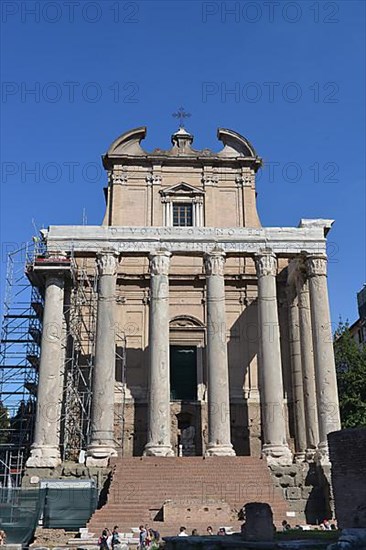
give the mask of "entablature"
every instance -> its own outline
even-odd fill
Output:
[[[48,252],[52,254],[56,253],[93,254],[104,249],[112,250],[125,255],[136,255],[147,254],[160,249],[166,249],[175,254],[188,255],[201,255],[212,250],[216,247],[220,247],[227,255],[236,256],[251,256],[264,250],[269,249],[279,256],[291,258],[301,253],[314,253],[325,254],[326,248],[325,228],[324,224],[326,220],[320,220],[317,225],[313,219],[311,224],[306,224],[302,219],[301,226],[296,228],[282,227],[257,228],[243,227],[228,227],[224,228],[208,227],[133,227],[111,226],[52,226],[42,232],[46,242]]]

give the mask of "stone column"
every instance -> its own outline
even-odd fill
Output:
[[[169,281],[168,276],[171,253],[166,250],[160,250],[150,254],[150,283],[149,336],[150,365],[149,380],[148,425],[148,441],[143,452],[147,456],[174,456],[171,440],[170,395],[170,366],[169,327]]]
[[[269,463],[280,464],[292,464],[291,452],[287,444],[285,419],[283,403],[283,389],[279,326],[277,302],[276,283],[277,260],[275,255],[270,250],[255,255],[258,284],[258,298],[260,349],[261,389],[260,387],[262,418],[263,444],[262,451]]]
[[[207,277],[206,281],[207,287],[207,329],[208,393],[208,429],[209,439],[206,451],[206,456],[235,456],[231,442],[230,431],[230,411],[228,366],[226,332],[225,292],[224,279],[224,272],[225,254],[221,249],[216,249],[204,256],[204,264]]]
[[[306,442],[306,429],[304,403],[303,381],[302,368],[300,338],[299,312],[298,307],[298,301],[293,284],[288,289],[289,319],[289,333],[292,379],[294,402],[295,432],[296,435],[295,442],[296,453],[295,458],[299,461],[305,460]]]
[[[92,411],[91,420],[91,440],[87,450],[87,458],[86,465],[91,466],[107,466],[110,457],[117,456],[114,434],[114,400],[115,378],[115,310],[117,259],[118,255],[113,251],[104,251],[97,254],[97,264],[99,277],[98,286],[97,320],[96,325],[96,344],[93,374]]]
[[[327,434],[341,429],[335,364],[329,306],[326,271],[327,267],[327,259],[325,255],[318,255],[307,255],[306,260],[306,265],[309,282],[314,356],[318,411],[319,435],[320,442],[318,448],[319,458],[327,461],[328,455]]]
[[[306,437],[307,443],[306,456],[308,460],[313,460],[319,441],[317,406],[314,363],[310,301],[308,282],[300,264],[296,279],[296,284],[299,306],[300,335],[304,398],[306,426]]]
[[[60,394],[62,351],[63,325],[64,281],[62,276],[54,275],[47,275],[46,279],[42,337],[41,342],[41,351],[37,397],[37,408],[34,443],[31,448],[31,454],[27,461],[27,467],[57,467],[61,462],[59,446],[60,438],[60,419],[61,407]]]

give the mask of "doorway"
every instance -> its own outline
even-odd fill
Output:
[[[170,400],[197,401],[197,350],[196,346],[188,346],[170,345]]]

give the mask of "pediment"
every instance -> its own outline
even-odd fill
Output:
[[[165,188],[159,192],[163,195],[181,195],[179,196],[185,195],[190,196],[199,195],[203,195],[204,191],[189,184],[185,182],[181,182],[168,188]]]
[[[197,328],[201,329],[205,327],[204,326],[199,320],[192,316],[186,315],[180,315],[182,316],[177,316],[171,319],[170,324],[170,329],[190,329]]]

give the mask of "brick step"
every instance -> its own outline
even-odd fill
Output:
[[[136,507],[116,508],[112,509],[108,507],[105,512],[97,511],[95,513],[98,517],[102,517],[104,514],[108,517],[109,514],[117,513],[122,516],[123,515],[131,515],[137,511],[144,510],[148,512],[155,510],[157,511],[161,510],[162,506],[158,503],[149,503],[149,505],[142,506],[136,505]],[[262,500],[258,499],[257,502],[267,502],[272,508],[276,508],[282,512],[284,510],[288,510],[288,506],[283,505],[281,501],[273,501],[269,502],[263,498]],[[251,501],[241,501],[236,503],[228,502],[221,504],[228,504],[232,510],[233,509],[240,510],[244,504]],[[190,507],[189,504],[183,503],[178,502],[180,501],[174,501],[183,508],[186,509]],[[202,503],[202,507],[204,507],[206,503]],[[210,503],[211,507],[214,504]],[[219,504],[216,506],[219,507]]]
[[[185,483],[192,483],[203,480],[218,484],[227,483],[235,483],[237,484],[244,481],[249,483],[254,481],[262,481],[271,479],[261,474],[255,474],[250,472],[243,475],[243,473],[233,473],[223,478],[223,473],[218,471],[218,472],[203,473],[200,475],[194,475],[191,471],[186,471],[182,474],[178,476],[176,472],[167,472],[164,471],[160,472],[138,472],[129,474],[128,478],[113,476],[114,481],[122,484],[128,484],[133,482],[141,484],[138,477],[142,474],[149,475],[150,479],[160,480],[162,474],[169,475],[168,480],[175,480],[183,484],[181,477],[182,475],[189,476]]]
[[[274,513],[274,521],[278,524],[285,518],[288,506],[284,500],[281,489],[275,487],[265,461],[251,457],[210,457],[205,459],[201,457],[137,457],[116,459],[111,462],[114,468],[106,505],[94,513],[88,525],[92,531],[101,530],[106,526],[119,525],[121,531],[127,531],[132,527],[148,521],[155,511],[160,510],[167,499],[177,503],[178,511],[181,506],[183,513],[191,504],[213,505],[224,501],[232,509],[238,510],[247,502],[260,501],[269,503]],[[180,525],[149,521],[162,533],[177,534]],[[207,522],[205,516],[206,512],[202,512],[193,526],[185,526],[190,529],[197,528]],[[240,522],[228,512],[227,526],[236,522],[240,527]],[[214,517],[209,523],[215,523]]]
[[[207,504],[211,505],[215,505],[219,506],[220,504],[227,503],[231,507],[237,508],[241,508],[245,503],[252,502],[254,499],[243,499],[235,501],[228,499],[224,499],[220,502],[208,501],[196,501],[195,503],[183,501],[178,498],[173,499],[165,499],[166,501],[170,500],[183,507],[189,508],[192,504],[201,504],[203,507]],[[125,506],[124,505],[125,503],[118,504],[113,506],[109,505],[105,509],[111,512],[115,510],[120,510],[120,511],[133,509],[137,508],[141,505],[138,501],[134,501]],[[276,499],[272,499],[258,498],[255,502],[268,502],[272,506],[282,506],[287,509],[289,507],[283,504],[280,498]],[[150,501],[148,505],[142,506],[146,509],[160,509],[163,505],[165,503],[160,500],[156,500],[154,501]]]
[[[202,476],[195,478],[190,478],[183,482],[177,479],[175,480],[174,476],[171,476],[164,486],[169,486],[196,487],[196,483],[206,483],[217,487],[224,486],[237,486],[245,484],[248,486],[256,485],[262,483],[273,485],[272,480],[267,478],[250,476],[250,481],[244,477],[242,478],[235,477],[226,479],[223,481],[217,481],[217,477],[215,478],[206,476]],[[124,489],[128,492],[138,487],[145,487],[145,483],[136,480],[131,476],[128,480],[124,479],[124,480],[113,479],[114,483],[111,489],[116,491]],[[161,476],[156,476],[149,475],[149,482],[161,482]],[[169,473],[164,473],[164,475],[169,475]],[[189,475],[188,471],[185,475]]]
[[[243,499],[234,501],[228,499],[221,501],[221,505],[224,503],[228,504],[231,508],[235,508],[237,509],[242,508],[243,505],[249,502],[253,502],[253,499]],[[272,508],[280,506],[284,508],[288,509],[288,506],[282,504],[282,501],[279,499],[275,499],[271,500],[262,498],[258,498],[255,502],[268,502]],[[143,507],[145,509],[150,510],[152,509],[157,510],[161,509],[164,503],[160,499],[159,501],[151,501]],[[139,503],[136,501],[129,506],[124,507],[126,508],[121,508],[121,506],[115,506],[114,508],[106,507],[106,510],[113,512],[115,510],[128,510],[133,508],[131,507],[138,507]],[[176,498],[174,499],[165,499],[165,501],[170,500],[182,507],[188,508],[194,503],[184,502]],[[201,501],[196,503],[202,506],[209,504],[211,506],[220,504],[215,502],[209,501]]]
[[[164,493],[169,493],[172,489],[176,494],[178,489],[185,489],[184,493],[191,493],[198,495],[202,495],[202,486],[197,487],[197,483],[193,486],[189,483],[172,483],[157,491],[152,491],[151,489],[147,489],[142,485],[138,486],[137,484],[131,486],[131,481],[128,486],[124,487],[121,485],[120,487],[110,491],[110,496],[118,496],[123,493],[127,496],[133,492],[146,495]],[[265,482],[253,484],[254,482],[249,483],[243,481],[242,484],[226,483],[215,483],[206,479],[198,482],[209,489],[208,494],[209,494],[215,489],[216,493],[235,494],[235,488],[242,485],[242,493],[248,492],[250,494],[256,493],[256,488],[269,488],[273,489],[273,485],[266,480]],[[154,481],[158,482],[158,480],[150,480]],[[247,491],[245,491],[245,487],[247,487]]]
[[[231,477],[238,475],[242,477],[246,477],[250,473],[257,475],[266,477],[266,475],[263,471],[263,469],[245,468],[230,468],[230,470],[226,471],[221,468],[213,468],[208,465],[207,468],[188,468],[184,469],[166,468],[140,468],[135,470],[129,469],[131,475],[137,475],[141,472],[148,472],[152,475],[158,475],[163,472],[168,472],[178,478],[178,477],[189,472],[192,476],[199,477],[202,475],[206,476],[211,474],[212,478],[217,473]],[[114,477],[118,478],[120,476],[126,475],[122,472],[118,471],[114,473]],[[127,470],[128,466],[126,466]]]

